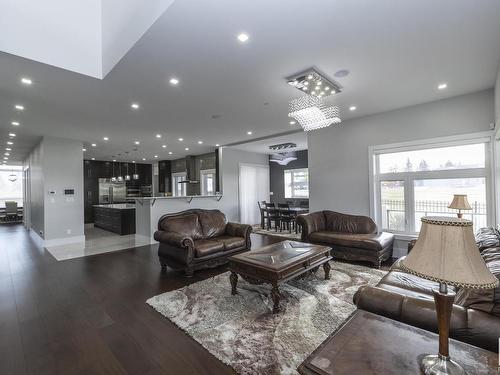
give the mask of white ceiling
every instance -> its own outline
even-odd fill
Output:
[[[254,141],[231,146],[233,148],[251,152],[266,154],[272,154],[277,152],[269,149],[269,146],[286,143],[295,143],[297,146],[293,148],[287,149],[280,151],[281,152],[307,150],[308,146],[307,137],[307,133],[302,131],[300,132],[262,139]]]
[[[335,79],[344,87],[344,92],[327,101],[339,104],[344,120],[493,87],[500,56],[500,0],[411,0],[400,2],[389,0],[309,0],[306,7],[303,0],[272,1],[264,0],[242,1],[229,0],[207,1],[183,0],[174,2],[102,80],[93,78],[5,53],[0,53],[0,146],[5,142],[4,133],[12,130],[11,121],[18,120],[22,124],[15,129],[18,143],[33,146],[39,136],[46,135],[82,140],[85,144],[97,143],[97,148],[87,152],[86,157],[108,159],[120,152],[119,160],[166,159],[211,151],[216,143],[228,144],[294,130],[287,116],[289,100],[298,96],[298,91],[286,84],[285,77],[314,65],[333,79],[339,69],[350,69],[350,76]],[[15,150],[10,160],[21,161],[29,147]],[[235,38],[242,30],[249,34],[250,40],[243,45]],[[0,0],[1,34],[5,36],[3,9],[7,0]],[[22,76],[32,77],[33,85],[25,88],[19,81]],[[66,46],[56,44],[51,53],[64,54]],[[14,103],[23,103],[26,108],[22,114],[13,110]],[[27,7],[19,11],[21,17],[33,7],[33,2],[23,1]],[[168,82],[173,75],[181,80],[177,87],[170,86]],[[25,28],[8,28],[9,39]],[[132,101],[140,103],[141,109],[135,112],[129,108]],[[436,89],[439,82],[448,82],[448,89],[441,91]],[[16,54],[26,56],[23,45],[19,45]],[[133,151],[135,139],[142,142],[137,151]],[[59,33],[65,33],[62,23],[56,25]],[[354,104],[358,109],[353,113],[347,109]],[[117,9],[123,4],[116,0],[113,5]],[[109,142],[103,142],[103,136],[111,137]]]

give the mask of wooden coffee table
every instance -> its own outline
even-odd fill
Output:
[[[279,285],[304,274],[308,272],[315,272],[322,265],[325,272],[325,279],[329,279],[329,274],[331,268],[329,262],[332,258],[330,254],[331,247],[315,245],[293,241],[283,241],[259,249],[229,257],[230,280],[232,288],[232,295],[237,294],[237,287],[238,275],[252,284],[262,284],[267,283],[272,285],[271,296],[273,300],[273,313],[279,312],[279,303],[281,295],[279,289]]]
[[[439,345],[439,338],[437,334],[359,309],[342,327],[323,342],[298,368],[299,373],[303,375],[349,375],[356,374],[371,375],[382,374],[386,375],[421,374],[420,367],[420,361],[425,354],[437,354]],[[450,357],[460,363],[469,375],[498,375],[498,354],[456,340],[450,339]]]

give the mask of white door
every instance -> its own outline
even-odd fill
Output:
[[[260,224],[260,214],[258,204],[259,201],[269,201],[270,193],[270,182],[269,167],[268,165],[246,164],[240,164],[239,173],[239,200],[240,222],[246,224]]]

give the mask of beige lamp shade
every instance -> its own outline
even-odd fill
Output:
[[[467,199],[467,195],[463,194],[455,194],[453,200],[448,207],[448,208],[453,209],[466,210],[470,210],[472,209]]]
[[[498,285],[498,280],[487,268],[476,245],[471,221],[452,217],[425,217],[421,219],[422,225],[419,237],[412,250],[402,263],[403,270],[407,272],[429,280],[469,289],[492,289]]]

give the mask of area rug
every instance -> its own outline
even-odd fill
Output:
[[[280,230],[277,231],[273,229],[270,230],[264,229],[258,224],[252,226],[252,232],[255,233],[259,234],[276,236],[288,239],[295,240],[300,240],[302,235],[298,232],[297,235],[293,229],[291,233],[290,234],[288,230],[278,231]]]
[[[318,272],[285,284],[280,289],[283,295],[281,302],[282,311],[278,314],[272,314],[272,303],[269,285],[254,286],[239,278],[238,285],[238,295],[232,296],[228,272],[200,282],[150,298],[146,303],[169,319],[193,338],[217,358],[234,369],[238,374],[297,374],[296,369],[302,361],[348,318],[356,309],[352,299],[359,287],[367,284],[374,285],[385,275],[385,271],[344,263],[332,262],[331,280],[325,280],[322,267]]]

